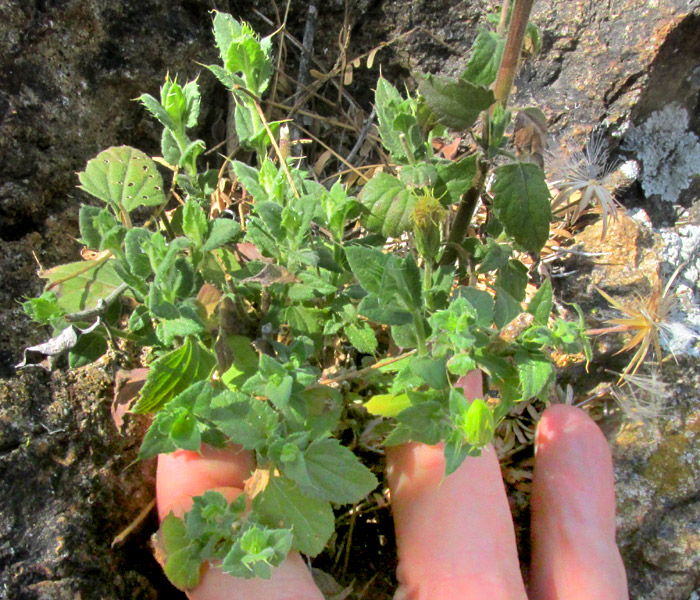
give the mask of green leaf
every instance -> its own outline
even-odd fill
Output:
[[[382,278],[389,255],[383,252],[379,249],[362,246],[346,246],[345,252],[350,268],[360,284],[367,291],[376,295],[380,294]]]
[[[395,325],[391,327],[391,335],[396,345],[402,349],[416,348],[418,344],[415,325],[412,321],[410,323],[402,325]]]
[[[232,219],[219,218],[214,220],[209,223],[209,232],[206,242],[202,245],[201,250],[207,252],[220,247],[232,241],[241,231],[241,227],[239,223]]]
[[[359,323],[347,325],[344,330],[345,334],[352,345],[360,352],[366,354],[370,354],[374,353],[378,345],[376,334],[367,322],[357,322]]]
[[[195,319],[184,317],[180,317],[175,319],[164,320],[156,326],[156,333],[158,337],[166,346],[170,346],[176,337],[185,337],[191,335],[196,335],[205,331],[205,326],[199,321]]]
[[[201,561],[199,557],[199,552],[196,546],[193,544],[182,548],[168,555],[164,569],[166,575],[172,584],[179,589],[183,591],[188,591],[197,586],[200,579],[200,571]]]
[[[271,478],[264,491],[257,495],[253,502],[254,510],[272,527],[284,527],[292,529],[294,537],[293,547],[303,553],[313,557],[322,551],[334,530],[334,516],[331,506],[328,502],[311,497],[301,491],[295,482],[281,476],[276,476]]]
[[[537,353],[529,353],[524,350],[518,350],[514,356],[522,389],[522,399],[527,400],[537,396],[544,390],[547,385],[554,377],[554,367],[548,359],[543,354]]]
[[[431,75],[427,75],[419,84],[419,89],[429,107],[441,123],[455,130],[467,130],[475,123],[481,112],[489,108],[496,101],[493,92],[485,87],[475,85],[462,79],[458,80],[452,80]]]
[[[386,173],[378,172],[365,184],[358,198],[369,211],[368,215],[363,218],[363,223],[370,231],[380,231],[384,236],[397,237],[411,228],[410,217],[417,200],[416,196],[397,178]]]
[[[427,357],[416,357],[410,364],[411,371],[418,376],[432,388],[436,390],[440,390],[448,386],[449,382],[447,377],[446,368],[446,362],[444,358],[434,359]]]
[[[394,125],[394,121],[399,113],[399,107],[402,103],[403,99],[395,87],[382,77],[380,77],[377,84],[377,88],[375,94],[375,103],[377,112],[378,126],[378,130],[383,143],[390,153],[396,159],[406,159],[406,154],[399,137],[400,132],[395,130]]]
[[[374,395],[364,406],[370,414],[387,418],[395,417],[405,409],[409,407],[411,403],[406,392],[399,394],[388,394]]]
[[[138,413],[155,412],[193,383],[208,377],[216,362],[214,356],[197,342],[193,342],[188,336],[180,348],[175,349],[158,359],[152,364],[145,384],[141,391],[139,399],[132,411]]]
[[[501,268],[506,265],[512,254],[512,247],[507,244],[500,244],[490,237],[487,241],[487,245],[485,254],[477,270],[478,273],[487,273]]]
[[[466,80],[476,85],[489,86],[496,80],[502,57],[505,46],[505,39],[496,33],[485,29],[481,29],[472,47],[472,53],[468,62],[466,68],[461,77]]]
[[[87,205],[82,205],[79,214],[79,224],[82,243],[89,248],[97,250],[101,244],[101,236],[94,222],[102,209],[101,208]]]
[[[55,293],[44,291],[40,297],[36,298],[32,298],[22,303],[23,311],[33,320],[42,324],[48,324],[54,319],[62,317],[66,312],[58,305],[58,298]]]
[[[444,449],[445,465],[445,477],[454,472],[464,461],[470,452],[471,446],[465,443],[464,439],[459,431],[452,431],[445,441]]]
[[[248,578],[257,577],[268,580],[272,574],[271,567],[279,566],[286,558],[292,545],[293,535],[290,529],[274,529],[260,528],[254,525],[239,537],[223,560],[222,565],[223,571],[235,577]]]
[[[188,410],[183,410],[175,419],[171,426],[170,433],[170,437],[173,443],[179,448],[199,452],[201,449],[201,434],[197,426],[197,420]]]
[[[99,300],[106,297],[121,285],[122,281],[115,272],[113,260],[92,260],[65,264],[38,272],[40,277],[48,280],[45,290],[54,292],[58,298],[57,303],[67,313],[72,313],[91,308],[95,308]]]
[[[551,216],[550,194],[544,176],[544,172],[536,164],[515,162],[495,168],[495,180],[492,188],[494,199],[494,211],[505,230],[517,243],[530,252],[536,253],[540,251],[548,239]]]
[[[138,98],[138,99],[167,130],[173,130],[177,129],[177,125],[171,116],[156,98],[148,94],[144,94]]]
[[[297,335],[302,334],[312,336],[322,333],[324,324],[328,318],[328,310],[303,306],[288,306],[282,313],[283,320],[288,324],[293,334]]]
[[[516,259],[510,259],[498,272],[497,278],[495,284],[496,289],[504,290],[510,294],[516,301],[521,302],[525,299],[527,282],[528,282],[528,269],[523,263]]]
[[[168,164],[175,166],[180,163],[181,154],[181,150],[171,130],[167,128],[163,130],[161,138],[161,150],[163,157]]]
[[[209,226],[206,213],[204,211],[195,200],[189,199],[186,203],[183,209],[182,222],[183,231],[188,238],[194,242],[197,247],[202,246],[208,233]]]
[[[189,143],[182,152],[179,161],[177,165],[182,168],[187,166],[189,164],[193,164],[198,156],[206,149],[205,143],[201,140],[196,140]]]
[[[409,253],[405,258],[401,259],[394,255],[389,254],[384,270],[380,287],[379,299],[383,302],[389,304],[399,301],[409,312],[414,313],[422,309],[422,298],[421,273],[412,254]]]
[[[407,393],[413,404],[399,413],[396,418],[405,431],[402,435],[399,428],[385,439],[385,445],[390,446],[411,440],[418,441],[431,445],[439,443],[442,439],[445,431],[444,424],[445,410],[442,404],[436,400],[425,399],[419,394],[410,391]]]
[[[531,314],[535,317],[535,323],[541,325],[546,326],[553,307],[553,293],[551,279],[546,278],[528,305],[527,312]]]
[[[436,182],[438,178],[438,173],[436,168],[432,164],[425,162],[420,162],[413,165],[406,165],[401,168],[399,172],[400,180],[406,185],[410,187],[418,187],[433,186]]]
[[[126,146],[108,148],[88,162],[85,171],[78,174],[82,189],[94,196],[115,207],[121,206],[128,212],[140,206],[156,206],[165,203],[166,199],[163,189],[163,182],[154,162],[145,154],[137,149]]]
[[[456,161],[449,161],[441,162],[436,165],[438,176],[435,184],[434,191],[435,196],[445,205],[453,204],[459,202],[462,196],[470,189],[476,173],[476,167],[477,155],[473,154]]]
[[[80,336],[76,344],[69,350],[69,368],[76,369],[92,363],[107,353],[108,347],[107,340],[100,334],[95,332]]]
[[[181,549],[188,545],[189,541],[187,537],[185,525],[183,520],[175,516],[171,511],[162,521],[160,527],[160,535],[163,548],[167,554],[169,554]]]
[[[136,276],[142,278],[146,278],[152,273],[151,264],[148,256],[144,249],[144,245],[151,239],[152,233],[145,229],[136,227],[129,230],[125,237],[125,254],[131,273]]]
[[[361,464],[356,456],[336,439],[332,438],[326,438],[314,442],[304,451],[304,455],[308,477],[313,488],[306,491],[317,498],[340,504],[356,503],[369,494],[378,484],[377,479],[368,468]]]
[[[405,310],[389,305],[380,301],[379,297],[370,294],[361,301],[357,311],[371,321],[388,325],[404,325],[413,322],[413,317],[411,313]]]
[[[455,298],[465,298],[476,311],[476,324],[481,327],[488,328],[493,321],[494,309],[494,301],[492,296],[488,292],[473,287],[461,286],[455,292]]]

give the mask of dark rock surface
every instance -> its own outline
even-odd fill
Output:
[[[78,258],[77,213],[86,196],[76,189],[76,173],[99,151],[110,145],[130,144],[157,155],[160,130],[133,99],[144,91],[155,95],[167,69],[185,79],[201,71],[196,62],[213,62],[209,9],[218,8],[252,21],[261,31],[270,32],[244,2],[207,0],[6,0],[0,3],[0,327],[0,411],[0,595],[8,600],[147,599],[178,597],[164,582],[145,545],[156,523],[148,521],[123,545],[110,549],[111,540],[153,498],[149,467],[132,466],[141,425],[133,422],[125,437],[118,434],[109,414],[113,378],[96,367],[75,374],[13,373],[24,347],[44,340],[46,336],[26,319],[17,302],[42,290],[33,254],[45,268]],[[537,0],[534,19],[543,32],[543,54],[525,65],[518,80],[517,104],[535,103],[547,113],[551,132],[581,141],[594,126],[602,125],[617,146],[629,121],[638,123],[670,101],[681,103],[690,112],[690,130],[700,132],[698,104],[700,45],[697,33],[700,13],[696,3],[674,0],[659,2]],[[698,523],[699,514],[697,361],[687,359],[674,372],[674,418],[656,430],[627,423],[614,437],[620,511],[619,533],[634,600],[687,600],[700,586]],[[483,13],[496,3],[461,0],[380,0],[350,3],[351,57],[420,27],[379,53],[372,70],[359,69],[349,92],[368,107],[379,70],[396,82],[415,70],[459,74]],[[321,4],[315,52],[328,64],[335,62],[344,3],[336,0]],[[226,108],[226,96],[209,74],[199,78],[206,99],[200,134],[210,145],[217,141],[211,130]],[[674,210],[644,197],[639,186],[634,184],[622,198],[628,206],[643,206],[653,221],[673,224]],[[300,39],[307,3],[296,0],[290,9],[289,28]],[[270,4],[258,2],[259,9],[275,19]],[[698,201],[693,190],[680,203]]]

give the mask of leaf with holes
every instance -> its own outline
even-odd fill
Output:
[[[88,162],[85,171],[78,174],[82,189],[114,207],[121,207],[128,212],[140,206],[157,206],[165,203],[166,199],[163,189],[163,182],[154,162],[143,152],[128,146],[108,148]]]

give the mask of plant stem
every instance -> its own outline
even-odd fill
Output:
[[[118,299],[129,287],[126,283],[123,283],[107,296],[99,300],[94,308],[88,309],[74,313],[64,315],[64,319],[69,322],[76,322],[85,320],[100,316],[106,312],[110,305]]]
[[[494,93],[498,103],[505,109],[510,94],[521,53],[526,30],[534,0],[515,0],[513,11],[503,56],[494,88]]]
[[[448,236],[448,244],[443,255],[439,265],[447,265],[452,263],[457,259],[456,251],[449,244],[452,243],[459,245],[463,241],[472,218],[485,183],[488,170],[488,162],[482,157],[478,158],[476,168],[476,172],[470,188],[462,197],[453,225]]]
[[[496,32],[499,36],[503,36],[507,28],[508,24],[508,20],[510,9],[510,0],[503,0],[503,2],[500,15],[500,19],[497,28]]]
[[[424,328],[422,315],[414,313],[413,318],[416,331],[416,336],[418,344],[417,350],[419,355],[424,356],[428,354],[426,339],[425,328]]]

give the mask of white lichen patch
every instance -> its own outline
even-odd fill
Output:
[[[640,126],[630,125],[622,149],[634,152],[642,164],[641,185],[647,197],[657,196],[664,202],[676,202],[681,192],[690,186],[692,177],[700,173],[700,145],[697,137],[693,132],[687,131],[689,120],[687,110],[677,105],[671,104],[654,113]]]

